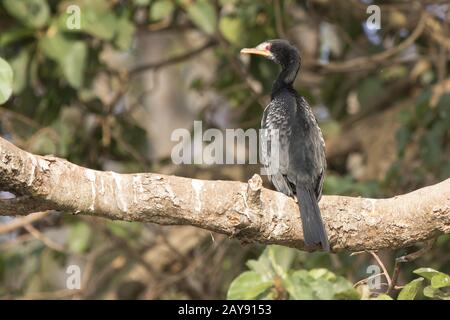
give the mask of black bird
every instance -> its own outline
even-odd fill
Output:
[[[296,196],[299,204],[305,242],[307,246],[321,245],[325,251],[330,251],[329,241],[322,220],[318,204],[321,197],[326,166],[325,145],[320,128],[310,107],[304,98],[297,93],[292,86],[300,68],[301,60],[298,49],[285,40],[277,39],[264,42],[254,48],[241,49],[241,53],[262,55],[281,66],[281,71],[272,86],[271,101],[264,111],[261,126],[269,132],[278,131],[278,163],[274,163],[271,153],[274,145],[273,135],[268,134],[266,147],[262,149],[262,159],[266,168],[269,172],[269,178],[277,190],[289,196]]]

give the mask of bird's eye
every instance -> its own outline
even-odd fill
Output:
[[[271,49],[271,44],[267,44],[265,47],[266,50],[270,51]]]

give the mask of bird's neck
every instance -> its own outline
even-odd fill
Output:
[[[298,73],[300,66],[300,61],[298,57],[294,57],[290,59],[285,63],[280,63],[282,69],[277,78],[273,84],[272,89],[272,96],[281,89],[285,88],[292,89],[293,83]]]

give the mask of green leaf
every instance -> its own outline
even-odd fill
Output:
[[[70,48],[70,42],[55,26],[51,26],[45,36],[40,39],[39,43],[39,47],[47,57],[57,62],[62,61],[63,56],[69,52]]]
[[[83,83],[83,77],[86,64],[88,47],[84,41],[68,39],[62,32],[56,30],[52,32],[47,32],[46,36],[40,40],[39,45],[44,54],[58,63],[65,77],[71,86],[75,88],[80,88]]]
[[[192,22],[205,32],[208,34],[213,34],[216,29],[217,20],[216,13],[214,7],[210,1],[204,0],[198,0],[193,3],[188,5],[186,9],[188,15]]]
[[[284,285],[289,294],[291,299],[302,300],[311,300],[316,299],[313,288],[312,289],[311,284],[314,280],[309,274],[306,270],[298,270],[289,275],[283,282]]]
[[[30,38],[34,36],[34,32],[33,30],[26,27],[16,27],[12,26],[6,30],[2,30],[1,34],[0,35],[0,47],[5,47],[12,43],[22,40],[26,38]]]
[[[370,287],[366,284],[359,284],[355,289],[357,292],[358,296],[360,300],[373,300],[373,298],[371,298],[371,291]]]
[[[28,70],[28,66],[30,59],[30,53],[27,48],[23,48],[11,61],[11,65],[14,74],[13,91],[16,95],[17,94],[23,91],[26,86],[27,82]]]
[[[140,223],[136,223],[124,221],[120,221],[119,220],[115,221],[107,221],[106,225],[108,229],[109,229],[111,233],[119,237],[127,239],[128,241],[132,239],[132,238],[136,238],[140,231],[142,226]]]
[[[275,276],[275,272],[272,267],[272,265],[267,255],[262,254],[259,258],[258,260],[250,260],[246,263],[249,268],[262,276],[264,280],[270,280]]]
[[[290,268],[297,252],[295,249],[290,248],[282,246],[272,245],[267,247],[267,254],[272,265],[273,270],[280,276],[283,278],[285,277],[287,272]]]
[[[424,288],[423,293],[425,296],[433,299],[450,300],[450,293],[445,291],[439,290],[441,289],[433,288],[432,286],[428,286]]]
[[[273,278],[277,274],[284,279],[291,265],[296,254],[297,254],[295,249],[275,245],[271,245],[266,247],[266,248],[257,260],[250,260],[247,262],[247,266],[254,271],[262,275],[265,280],[269,280]]]
[[[240,45],[246,42],[245,39],[245,26],[241,19],[234,17],[224,16],[226,17],[221,18],[219,22],[219,28],[221,33],[227,41],[235,45]]]
[[[150,19],[156,21],[161,20],[171,15],[174,9],[174,4],[172,1],[168,0],[156,0],[151,6],[149,15]]]
[[[94,37],[104,40],[112,40],[118,31],[120,27],[118,24],[118,18],[110,7],[110,5],[107,0],[97,0],[93,1],[85,0],[78,0],[77,6],[79,5],[81,12],[81,28],[70,30],[67,27],[67,19],[71,16],[65,11],[58,17],[58,25],[61,30],[73,33],[80,33],[78,32],[86,33]]]
[[[374,299],[372,300],[393,300],[392,297],[388,296],[390,295],[385,294],[381,294],[379,295]]]
[[[10,66],[6,61],[1,58],[0,59],[0,104],[2,104],[8,100],[12,93],[13,81],[13,72]]]
[[[288,276],[284,282],[284,284],[292,299],[312,299],[329,300],[334,299],[357,300],[361,298],[360,294],[347,279],[336,275],[326,269],[321,268],[308,271],[304,270],[298,270]]]
[[[338,275],[334,281],[333,280],[333,285],[332,289],[334,292],[334,297],[335,299],[346,300],[357,300],[361,299],[361,295],[358,291],[358,290],[354,288],[352,283],[343,277],[339,276]]]
[[[86,5],[86,8],[82,8],[83,15],[81,21],[81,30],[95,37],[105,40],[111,40],[114,36],[116,32],[117,18],[109,11],[100,11],[90,7]]]
[[[81,41],[75,41],[71,43],[70,50],[63,58],[61,62],[63,73],[71,86],[78,89],[82,86],[83,82],[85,66],[86,66],[87,52],[87,46],[85,42]]]
[[[115,43],[117,47],[123,50],[129,49],[131,45],[135,31],[135,27],[134,25],[125,14],[119,20],[117,24],[117,34],[116,36]]]
[[[334,296],[333,286],[331,282],[324,279],[318,278],[320,279],[316,279],[310,283],[311,288],[312,288],[317,299],[322,300],[331,300],[335,297]]]
[[[231,284],[227,294],[227,299],[232,300],[244,300],[255,299],[257,298],[273,285],[272,281],[265,281],[261,275],[253,271],[247,271],[238,276]]]
[[[25,25],[29,27],[35,28],[39,28],[44,27],[47,23],[49,19],[50,15],[50,9],[46,1],[47,0],[4,0],[3,4],[6,10],[11,15],[17,19]]]
[[[424,278],[421,277],[410,282],[402,289],[397,298],[397,300],[414,300],[417,294],[418,293],[424,279]]]
[[[336,279],[336,275],[330,271],[324,268],[319,268],[315,269],[311,269],[309,272],[310,275],[315,279],[323,278],[327,280],[334,280]]]
[[[449,287],[450,285],[450,276],[442,273],[432,277],[431,282],[431,286],[434,288],[438,288]]]
[[[91,230],[87,223],[81,222],[77,222],[71,226],[69,236],[69,249],[74,252],[78,253],[82,253],[86,251],[89,247],[91,241],[92,235]]]
[[[144,6],[149,5],[151,0],[133,0],[133,3],[138,6]]]
[[[420,268],[413,271],[414,273],[427,279],[431,281],[434,276],[438,275],[442,275],[446,276],[445,274],[434,269],[430,268]]]

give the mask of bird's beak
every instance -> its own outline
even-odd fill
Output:
[[[272,54],[269,50],[256,47],[257,48],[245,48],[240,51],[241,54],[252,54],[261,55],[266,57],[270,57]]]

